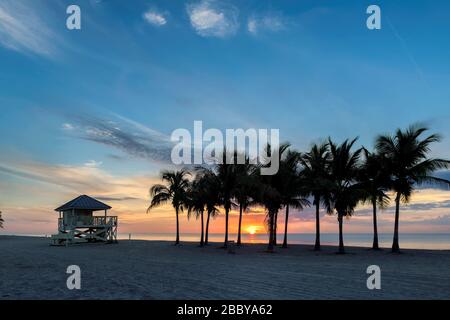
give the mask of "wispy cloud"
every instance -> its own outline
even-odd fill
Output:
[[[97,168],[81,166],[53,165],[42,163],[32,162],[27,162],[7,163],[0,165],[0,172],[6,174],[43,183],[51,184],[65,188],[68,190],[75,190],[81,193],[85,190],[85,192],[93,191],[100,192],[107,192],[107,188],[102,186],[103,185],[99,182],[112,181],[111,176],[102,171]]]
[[[62,125],[62,129],[67,130],[73,130],[74,128],[72,124],[68,123],[63,123]]]
[[[141,200],[141,199],[134,197],[123,197],[105,196],[95,196],[93,197],[101,201],[122,201],[137,200]]]
[[[143,18],[150,24],[158,27],[163,26],[167,24],[167,19],[165,14],[163,13],[161,13],[156,10],[148,10],[148,11],[144,13]]]
[[[50,29],[32,6],[32,2],[29,1],[3,0],[0,3],[0,45],[12,50],[25,53],[32,53],[44,56],[51,57],[56,54],[56,49],[54,45],[54,41],[55,35]]]
[[[268,14],[258,15],[255,14],[249,17],[247,24],[247,28],[250,33],[254,35],[264,31],[275,32],[280,31],[286,28],[287,20],[281,13],[266,13]]]
[[[90,160],[88,161],[84,164],[87,167],[93,167],[91,168],[99,167],[104,163],[100,161]]]
[[[233,5],[221,3],[211,0],[203,0],[196,3],[187,4],[187,11],[192,26],[199,35],[205,37],[218,37],[222,38],[233,35],[235,34],[239,27],[238,17],[239,13],[238,9]]]
[[[134,199],[140,199],[145,200],[147,197],[147,187],[158,180],[150,176],[128,176],[122,177],[114,175],[100,168],[96,167],[70,165],[50,164],[32,161],[21,162],[21,161],[10,162],[2,159],[0,166],[0,173],[35,182],[43,183],[58,187],[59,193],[84,194],[92,194],[100,197],[119,200]],[[46,187],[42,187],[39,189],[46,189]]]
[[[171,152],[173,145],[169,137],[132,120],[116,115],[111,119],[98,118],[92,115],[71,115],[71,123],[72,129],[66,132],[74,135],[79,138],[105,145],[118,149],[128,155],[138,158],[160,162],[169,162]]]

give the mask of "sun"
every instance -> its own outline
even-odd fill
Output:
[[[259,229],[259,227],[255,226],[250,226],[246,228],[247,232],[251,235],[252,235],[256,234]]]

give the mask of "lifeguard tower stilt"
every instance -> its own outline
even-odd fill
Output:
[[[85,195],[82,195],[55,209],[59,213],[58,226],[58,234],[52,235],[52,245],[68,245],[78,243],[100,242],[113,243],[117,243],[117,236],[118,216],[108,216],[107,212],[111,207],[95,199]],[[104,215],[100,216],[93,216],[94,211],[104,211]]]

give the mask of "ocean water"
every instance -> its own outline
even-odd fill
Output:
[[[404,233],[399,236],[401,248],[416,249],[450,250],[450,234],[418,234]],[[373,234],[344,234],[344,242],[346,246],[367,247],[372,247]],[[136,233],[131,235],[131,240],[158,240],[175,241],[175,233]],[[288,243],[293,244],[309,244],[313,245],[315,240],[315,234],[288,234]],[[269,235],[261,233],[253,235],[247,234],[242,234],[242,241],[245,243],[266,243]],[[321,236],[321,244],[326,245],[338,245],[338,234],[324,233]],[[392,234],[383,233],[379,235],[379,241],[380,247],[390,248],[392,244]],[[188,233],[180,234],[180,241],[199,241],[199,234]],[[209,242],[224,242],[224,234],[211,233],[209,236]],[[129,239],[130,234],[119,234],[118,239]],[[278,241],[281,244],[283,240],[283,233],[276,236]],[[229,240],[237,240],[236,234],[229,234]]]

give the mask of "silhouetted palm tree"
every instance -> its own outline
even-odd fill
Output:
[[[2,213],[0,210],[0,228],[3,228],[4,219],[2,217]]]
[[[269,252],[273,252],[274,242],[273,238],[275,229],[274,224],[274,219],[276,212],[282,208],[282,198],[281,194],[276,187],[272,186],[270,182],[269,183],[265,182],[267,183],[261,185],[260,190],[261,194],[260,203],[264,206],[267,211],[266,222],[269,234],[269,239],[267,251]],[[269,178],[264,180],[271,180],[269,175],[265,177]]]
[[[205,237],[204,244],[208,246],[208,238],[209,232],[210,218],[216,217],[219,213],[217,206],[220,205],[221,201],[218,191],[220,184],[218,180],[213,171],[206,169],[202,169],[202,176],[203,182],[206,186],[204,190],[205,195],[207,215],[205,233]]]
[[[280,168],[282,177],[284,184],[282,185],[283,189],[281,193],[282,197],[282,202],[285,207],[285,223],[284,238],[282,248],[287,248],[288,220],[289,222],[289,208],[292,207],[302,210],[305,206],[309,206],[310,204],[307,198],[307,192],[303,183],[301,176],[298,171],[298,167],[300,156],[299,152],[291,151],[289,150],[285,158],[281,161]]]
[[[362,198],[362,190],[359,185],[355,183],[359,174],[360,166],[360,157],[362,149],[359,149],[353,152],[352,148],[357,139],[350,141],[346,140],[341,145],[337,145],[329,139],[330,157],[330,174],[332,185],[331,190],[330,205],[328,209],[329,213],[336,211],[338,216],[339,230],[339,253],[345,253],[343,237],[343,217],[350,217],[353,213],[355,208]]]
[[[210,222],[210,218],[215,218],[219,213],[219,209],[214,206],[211,206],[207,205],[207,217],[205,235],[205,240],[204,244],[207,245],[208,245],[209,228]]]
[[[365,157],[364,163],[360,171],[360,174],[358,178],[360,186],[364,193],[362,201],[365,203],[369,203],[372,205],[373,215],[373,242],[372,249],[379,250],[378,232],[377,223],[377,205],[381,208],[385,208],[388,206],[390,198],[386,193],[389,189],[390,183],[390,176],[386,168],[384,155],[380,155],[375,153],[370,153],[367,149],[363,149],[363,153]]]
[[[274,230],[273,231],[273,245],[276,246],[277,244],[277,234],[278,218],[278,214],[279,210],[275,212],[273,220],[274,220],[273,225]]]
[[[399,220],[400,202],[409,203],[415,185],[424,183],[431,184],[441,184],[450,185],[450,181],[431,176],[436,170],[448,168],[450,164],[449,160],[428,158],[431,144],[440,141],[440,136],[435,133],[424,138],[420,137],[429,129],[418,125],[413,125],[404,131],[397,129],[395,135],[383,135],[378,137],[376,141],[376,149],[378,153],[386,156],[387,162],[387,169],[391,176],[392,189],[395,193],[395,218],[394,233],[392,249],[393,252],[399,252]]]
[[[315,206],[316,235],[314,250],[320,250],[320,208],[321,202],[325,207],[329,206],[328,202],[330,185],[329,166],[330,156],[328,143],[323,143],[319,145],[315,144],[311,147],[309,152],[302,154],[299,160],[302,167],[301,175],[302,175],[303,184],[313,198],[313,203]]]
[[[204,213],[207,201],[206,199],[207,195],[206,189],[207,187],[207,181],[200,174],[191,184],[188,190],[187,195],[186,205],[188,212],[188,220],[193,213],[195,215],[196,219],[201,218],[201,229],[200,246],[204,246],[204,228]]]
[[[232,199],[233,199],[237,182],[237,176],[234,163],[227,163],[227,150],[223,150],[222,159],[221,163],[216,164],[214,168],[219,187],[217,191],[220,196],[221,204],[225,211],[225,231],[224,248],[227,248],[228,244],[229,215],[229,213],[233,205]],[[234,153],[235,160],[237,155]]]
[[[187,200],[186,195],[189,184],[187,177],[191,174],[183,169],[179,171],[163,171],[161,175],[162,180],[166,182],[168,186],[159,184],[153,186],[150,190],[151,202],[147,212],[156,207],[169,202],[170,200],[176,212],[176,240],[175,244],[179,244],[179,212],[182,212]]]
[[[258,172],[260,181],[257,202],[264,206],[267,212],[266,219],[269,235],[269,241],[267,251],[269,252],[273,252],[274,244],[274,233],[276,232],[275,219],[276,214],[283,206],[283,198],[282,194],[284,181],[280,169],[275,175],[262,175]],[[279,160],[281,164],[282,157],[289,147],[289,144],[281,144],[278,149]],[[271,146],[267,145],[267,155],[270,157],[273,151]],[[262,165],[263,166],[269,166],[270,162]]]
[[[236,164],[234,168],[236,175],[236,185],[234,191],[234,197],[236,201],[239,206],[239,213],[238,232],[237,245],[241,245],[241,232],[242,220],[243,212],[247,211],[248,208],[251,204],[255,195],[255,189],[257,188],[256,181],[256,167],[250,163],[248,157],[245,157],[245,164]]]

